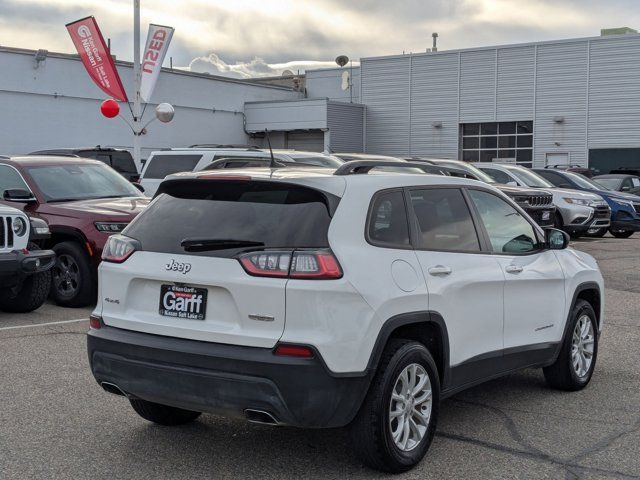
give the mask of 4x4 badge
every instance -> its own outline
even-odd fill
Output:
[[[176,271],[185,274],[189,272],[193,266],[189,263],[183,263],[175,261],[175,259],[172,259],[169,263],[165,265],[165,269],[168,271]]]

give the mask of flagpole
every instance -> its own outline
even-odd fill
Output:
[[[141,171],[141,138],[140,134],[142,129],[140,88],[141,82],[140,47],[140,0],[134,0],[134,63],[133,67],[134,77],[134,85],[135,91],[133,111],[134,117],[134,128],[133,155],[138,171]]]

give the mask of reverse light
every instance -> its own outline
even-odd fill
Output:
[[[134,239],[121,235],[117,234],[109,237],[102,251],[102,260],[107,262],[116,263],[122,263],[128,259],[135,251],[139,249],[139,243]]]
[[[314,352],[310,347],[298,345],[278,344],[274,350],[274,355],[281,356],[300,358],[314,358]]]
[[[338,279],[342,277],[342,270],[335,256],[330,252],[325,250],[309,251],[265,251],[251,252],[241,255],[237,258],[247,273],[254,276],[289,278],[296,279]]]

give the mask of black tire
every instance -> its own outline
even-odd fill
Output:
[[[147,420],[154,423],[167,426],[173,426],[185,424],[193,421],[201,415],[201,412],[196,412],[159,404],[140,399],[130,399],[131,405],[138,415]]]
[[[24,313],[33,311],[40,307],[46,300],[50,290],[51,282],[51,275],[50,271],[46,271],[28,276],[18,285],[12,288],[7,288],[0,290],[0,310],[12,313]]]
[[[58,305],[66,307],[83,307],[95,303],[97,288],[95,279],[96,275],[91,266],[89,257],[81,245],[72,241],[57,243],[53,248],[57,256],[55,265],[52,269],[51,297]]]
[[[378,470],[393,473],[404,472],[414,467],[425,455],[434,437],[439,412],[440,386],[437,368],[431,355],[425,346],[415,341],[394,339],[386,347],[368,393],[356,417],[350,426],[350,434],[355,452],[367,466]],[[423,367],[429,377],[432,391],[431,412],[427,429],[422,438],[412,450],[402,451],[393,441],[389,416],[391,397],[398,377],[405,367],[416,363]]]
[[[621,231],[617,231],[610,229],[609,231],[614,237],[619,238],[627,238],[631,237],[634,233],[634,231],[623,230]]]
[[[592,376],[596,363],[598,351],[598,330],[596,316],[592,307],[588,302],[578,299],[573,309],[569,320],[569,324],[564,340],[563,338],[560,354],[553,365],[543,368],[544,377],[549,385],[554,388],[567,391],[576,391],[585,387],[589,382]],[[584,315],[588,316],[592,326],[593,332],[593,351],[591,364],[585,375],[579,377],[572,364],[572,350],[574,331],[579,320]]]

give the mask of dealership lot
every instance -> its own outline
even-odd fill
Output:
[[[265,427],[206,415],[191,425],[169,428],[149,424],[136,415],[123,398],[104,393],[91,377],[86,356],[85,337],[89,309],[65,309],[48,305],[29,315],[0,314],[0,377],[3,381],[0,391],[0,479],[47,478],[331,478],[378,478],[382,474],[363,468],[352,455],[344,432]],[[640,478],[640,251],[640,235],[624,240],[606,238],[573,242],[573,246],[597,257],[606,282],[606,321],[596,370],[590,386],[581,392],[565,393],[548,389],[540,371],[527,371],[496,380],[462,393],[443,403],[437,436],[426,459],[415,469],[399,478]]]

